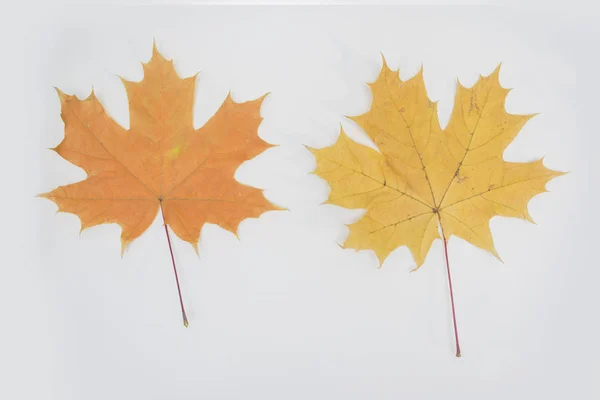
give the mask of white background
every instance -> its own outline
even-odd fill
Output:
[[[0,272],[0,397],[7,399],[113,400],[128,399],[565,399],[592,399],[599,395],[599,328],[598,193],[598,93],[594,86],[598,50],[597,13],[579,9],[423,8],[342,7],[316,8],[158,8],[25,7],[15,14],[4,14],[2,73],[3,245]],[[508,161],[530,161],[545,155],[546,167],[573,172],[548,184],[550,193],[539,195],[529,205],[536,224],[496,217],[490,224],[503,262],[455,237],[449,243],[463,358],[455,359],[442,244],[437,240],[418,273],[406,247],[393,252],[380,270],[374,253],[340,249],[348,228],[361,213],[319,204],[327,198],[328,184],[311,174],[316,162],[302,144],[320,148],[334,143],[341,123],[355,140],[368,144],[365,134],[343,116],[365,113],[372,99],[365,83],[375,79],[381,66],[381,54],[408,79],[422,64],[430,97],[439,101],[440,119],[444,126],[452,108],[456,78],[469,87],[480,73],[487,75],[502,61],[501,84],[514,88],[506,101],[509,113],[542,113],[529,122],[504,155]],[[259,136],[278,146],[243,164],[235,176],[240,182],[266,189],[266,197],[290,212],[271,212],[241,223],[239,240],[216,225],[203,228],[197,257],[189,243],[173,240],[190,326],[183,328],[166,240],[159,219],[120,257],[119,227],[110,224],[79,233],[79,220],[71,214],[55,214],[56,205],[34,195],[84,178],[84,172],[46,149],[59,143],[64,133],[54,86],[84,98],[93,88],[111,116],[128,128],[127,96],[116,74],[130,80],[142,79],[141,61],[149,60],[153,37],[182,77],[199,71],[194,122],[199,127],[214,113],[230,89],[238,102],[272,92],[263,105]]]

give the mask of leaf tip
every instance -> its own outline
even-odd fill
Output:
[[[94,87],[93,85],[90,93],[86,99],[84,100],[92,100],[96,98],[95,93]]]
[[[273,92],[267,92],[265,93],[254,100],[253,101],[258,103],[259,105],[259,107],[261,107],[263,103],[272,93]]]
[[[423,75],[424,67],[423,62],[421,62],[418,70],[416,75],[418,76],[422,76]]]
[[[319,149],[313,148],[309,146],[302,144],[303,147],[308,151],[316,158],[317,152]]]
[[[121,253],[120,251],[121,258],[124,258],[124,255],[127,248],[131,241],[122,237],[121,240]],[[84,229],[83,227],[82,230]]]
[[[156,40],[157,39],[153,38],[152,51],[152,60],[154,57],[163,58],[159,51],[158,50]]]
[[[378,79],[380,79],[385,76],[386,73],[390,72],[394,72],[389,67],[383,52],[380,52],[381,57],[382,61],[382,65],[380,74]],[[398,68],[397,73],[399,70]]]
[[[548,169],[548,170],[551,174],[550,180],[551,179],[553,179],[557,177],[566,175],[571,173],[573,171],[559,171]],[[540,164],[545,168],[546,168],[544,164],[545,156],[543,156],[543,157],[539,159]]]
[[[61,104],[63,104],[72,96],[67,95],[67,94],[57,87],[54,87],[54,88],[57,93],[60,100]]]
[[[409,271],[409,273],[411,273],[415,272],[420,269],[422,265],[418,265],[418,263],[416,266]]]
[[[380,51],[380,55],[382,62],[382,68],[385,67],[387,67],[387,63],[383,51]]]
[[[169,60],[164,57],[159,51],[156,42],[156,40],[153,40],[152,54],[150,59],[148,63],[143,63],[142,61],[142,66],[144,67],[144,71],[146,72],[146,68],[151,64],[156,62],[157,63],[167,63],[172,65],[172,60]]]
[[[537,224],[533,219],[530,214],[528,209],[525,209],[522,216],[523,219],[535,225],[537,225]]]
[[[491,75],[499,75],[502,65],[503,64],[502,61],[500,61],[494,70]]]
[[[120,80],[123,85],[125,86],[126,90],[132,85],[136,83],[131,81],[130,81],[122,77],[121,75],[115,74]],[[147,64],[142,63],[142,66],[144,66]]]
[[[484,77],[480,74],[479,80],[480,79],[489,79],[501,86],[499,80],[500,70],[502,65],[501,61],[496,67],[489,75]],[[509,90],[508,88],[507,92],[507,94]]]
[[[490,250],[489,250],[492,255],[499,261],[503,264],[505,263],[498,253],[494,245]]]

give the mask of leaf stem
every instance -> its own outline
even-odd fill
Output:
[[[162,199],[160,202],[161,213],[163,218],[163,223],[169,247],[173,268],[177,287],[179,298],[180,305],[182,313],[183,323],[186,328],[189,325],[182,298],[182,295],[175,262],[170,236],[168,229],[168,224],[167,226],[164,211],[162,205]]]
[[[456,357],[461,357],[461,353],[458,334],[456,316],[454,300],[452,282],[450,270],[448,254],[447,241],[446,236],[443,230],[443,227],[441,223],[441,218],[439,218],[443,241],[444,245],[444,249],[446,265],[450,296],[452,312],[454,333],[455,339],[456,353]]]

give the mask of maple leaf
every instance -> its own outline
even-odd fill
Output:
[[[148,228],[161,209],[170,248],[167,224],[179,238],[192,244],[196,252],[200,231],[205,223],[216,224],[235,234],[241,221],[278,208],[265,199],[261,190],[241,184],[234,179],[234,173],[241,163],[254,157],[271,146],[258,136],[257,131],[261,122],[260,109],[264,97],[244,103],[236,103],[228,96],[213,116],[199,129],[193,128],[193,110],[196,75],[183,79],[179,78],[171,61],[163,58],[154,44],[151,60],[143,65],[144,76],[141,82],[132,82],[122,79],[129,100],[130,130],[124,129],[107,114],[93,92],[84,101],[57,90],[61,104],[61,116],[65,125],[65,138],[54,150],[68,161],[84,169],[88,179],[39,195],[56,203],[60,211],[76,214],[81,219],[81,230],[105,223],[118,223],[122,229],[121,238],[122,250]],[[181,303],[184,322],[187,327],[187,319]]]
[[[423,263],[433,241],[442,236],[447,257],[446,242],[450,236],[455,235],[497,256],[489,226],[490,219],[495,216],[517,217],[531,221],[526,205],[533,196],[545,191],[545,183],[563,173],[545,169],[542,160],[526,163],[503,161],[503,152],[532,115],[513,115],[506,112],[504,105],[509,90],[501,87],[499,80],[499,67],[488,77],[480,77],[473,87],[467,88],[458,83],[454,107],[447,127],[442,131],[438,119],[437,104],[429,99],[424,84],[422,69],[411,79],[402,82],[398,71],[391,71],[384,61],[380,75],[374,83],[369,84],[373,96],[372,105],[369,111],[352,119],[364,130],[377,146],[380,152],[354,142],[342,131],[334,146],[322,149],[310,149],[317,160],[316,174],[327,181],[331,188],[328,203],[348,208],[366,209],[364,216],[350,227],[350,233],[344,244],[345,248],[374,250],[381,264],[392,251],[401,246],[408,246],[419,268]],[[457,355],[460,355],[456,330]]]

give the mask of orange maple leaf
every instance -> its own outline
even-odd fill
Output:
[[[61,104],[61,115],[65,125],[65,139],[53,150],[68,161],[84,169],[88,179],[39,195],[55,202],[60,211],[77,215],[81,221],[81,230],[105,223],[118,223],[122,229],[121,238],[122,250],[148,228],[160,209],[162,213],[168,238],[167,224],[179,238],[192,244],[196,252],[200,231],[205,223],[216,224],[235,234],[241,221],[278,208],[265,199],[261,190],[241,184],[234,179],[234,173],[241,163],[252,158],[272,146],[261,139],[256,132],[261,122],[260,109],[264,97],[244,103],[236,103],[228,96],[212,118],[200,129],[193,128],[193,109],[196,75],[183,79],[179,78],[171,61],[164,58],[154,45],[151,61],[143,65],[144,77],[139,83],[122,80],[129,100],[130,130],[124,129],[109,116],[93,92],[84,101],[57,89]]]

